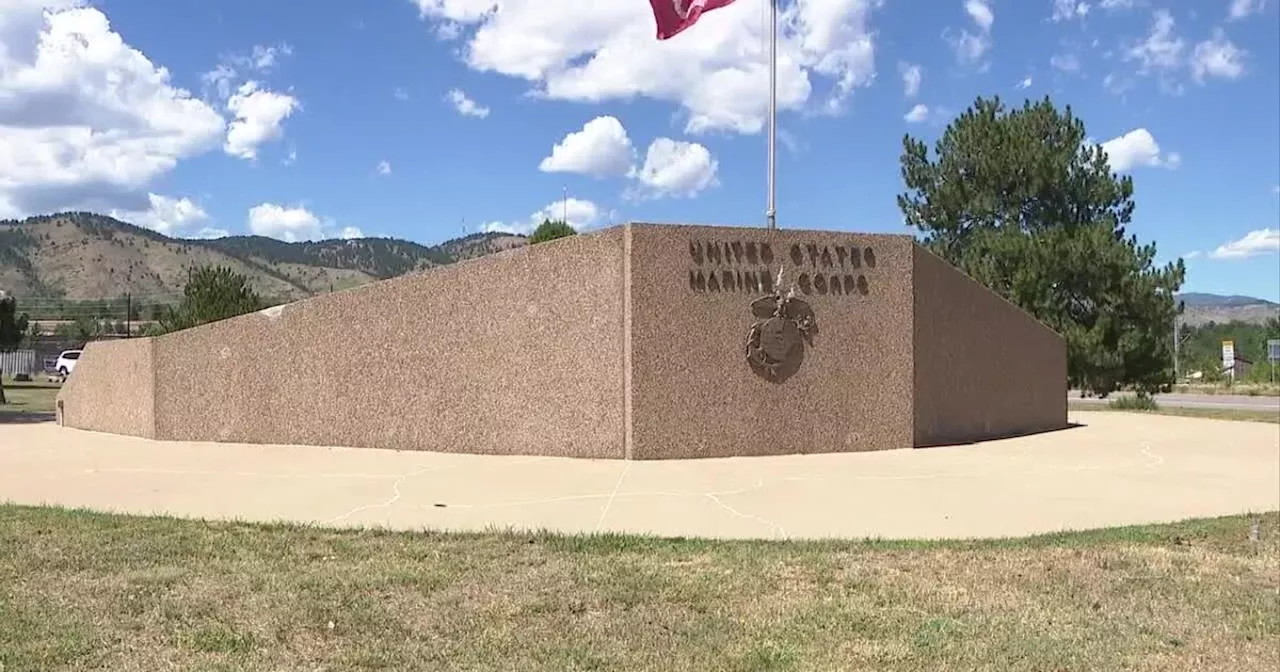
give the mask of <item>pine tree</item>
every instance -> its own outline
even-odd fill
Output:
[[[539,225],[528,239],[530,245],[548,241],[569,236],[576,235],[577,231],[565,222],[560,220],[554,220],[546,219]]]
[[[1084,125],[1068,107],[1062,112],[1047,97],[1039,102],[1027,101],[1021,109],[1007,109],[998,98],[980,99],[946,128],[930,156],[925,143],[906,135],[900,164],[907,191],[897,199],[908,224],[922,231],[925,246],[1062,334],[1067,341],[1069,383],[1104,395],[1127,384],[1146,394],[1172,382],[1172,327],[1178,309],[1174,297],[1186,274],[1181,260],[1155,268],[1156,247],[1125,234],[1135,208],[1132,178],[1113,174],[1103,148],[1088,141]]]
[[[264,307],[262,300],[249,286],[247,278],[225,267],[202,267],[192,270],[184,289],[184,298],[178,306],[167,311],[159,321],[158,333],[167,333],[197,326],[260,310]]]
[[[17,302],[15,298],[0,293],[0,353],[13,351],[18,347],[27,335],[28,327],[28,315],[17,313]],[[3,384],[3,370],[0,366],[0,404],[7,404]]]

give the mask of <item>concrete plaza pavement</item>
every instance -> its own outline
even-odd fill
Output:
[[[61,428],[51,423],[0,423],[0,502],[46,504],[126,513],[269,522],[282,520],[331,526],[378,526],[408,530],[548,529],[565,532],[617,532],[724,538],[949,538],[1004,537],[1280,509],[1280,425],[1074,410],[1071,416],[1081,427],[1023,438],[921,450],[653,462],[630,462],[531,457],[505,457],[335,448],[158,442]]]

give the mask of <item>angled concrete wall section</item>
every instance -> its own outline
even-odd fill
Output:
[[[344,446],[476,453],[561,455],[608,458],[623,458],[623,265],[621,229],[504,253],[299,302],[154,339],[154,436],[158,439]],[[116,432],[97,415],[67,415],[67,426]],[[105,416],[117,402],[99,393],[100,379],[91,368],[80,382],[91,388]],[[115,367],[91,353],[85,356],[91,366]]]
[[[927,250],[914,247],[914,354],[915,446],[943,445],[1062,429],[1067,426],[1067,378],[1066,345],[1061,336]]]
[[[73,372],[61,389],[57,397],[58,421],[63,425],[155,439],[155,376],[153,342],[151,338],[91,342],[85,349]]]
[[[878,450],[912,446],[911,238],[899,236],[743,228],[649,225],[630,226],[631,274],[630,307],[632,456],[637,459]],[[782,383],[757,377],[745,360],[745,346],[754,321],[751,303],[767,294],[760,281],[776,273],[780,263],[800,298],[812,306],[819,331],[796,373]]]

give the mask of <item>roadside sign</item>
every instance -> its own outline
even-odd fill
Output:
[[[1222,341],[1222,365],[1224,370],[1229,369],[1233,369],[1235,364],[1234,347],[1233,341]]]
[[[1272,362],[1280,361],[1280,339],[1270,339],[1267,341],[1268,351],[1268,359]]]

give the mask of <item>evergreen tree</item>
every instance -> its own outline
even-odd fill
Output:
[[[530,245],[548,241],[577,234],[576,230],[563,221],[546,219],[539,225],[528,239]]]
[[[28,327],[28,315],[17,313],[17,303],[15,298],[0,293],[0,353],[16,350],[27,335]],[[7,404],[3,384],[3,370],[0,366],[0,404]]]
[[[192,271],[184,288],[184,298],[178,306],[169,310],[161,318],[155,333],[168,333],[217,321],[260,310],[264,307],[262,300],[249,286],[247,278],[225,267],[199,267]]]
[[[1172,382],[1172,322],[1179,309],[1173,297],[1186,275],[1182,260],[1155,268],[1156,248],[1125,234],[1134,210],[1132,178],[1113,174],[1102,146],[1088,142],[1084,125],[1068,107],[1062,112],[1047,98],[1008,110],[998,98],[980,99],[946,128],[931,157],[925,143],[906,135],[900,164],[907,191],[897,199],[908,224],[920,230],[929,249],[1062,334],[1067,341],[1069,384],[1104,395],[1126,384],[1146,393]]]

